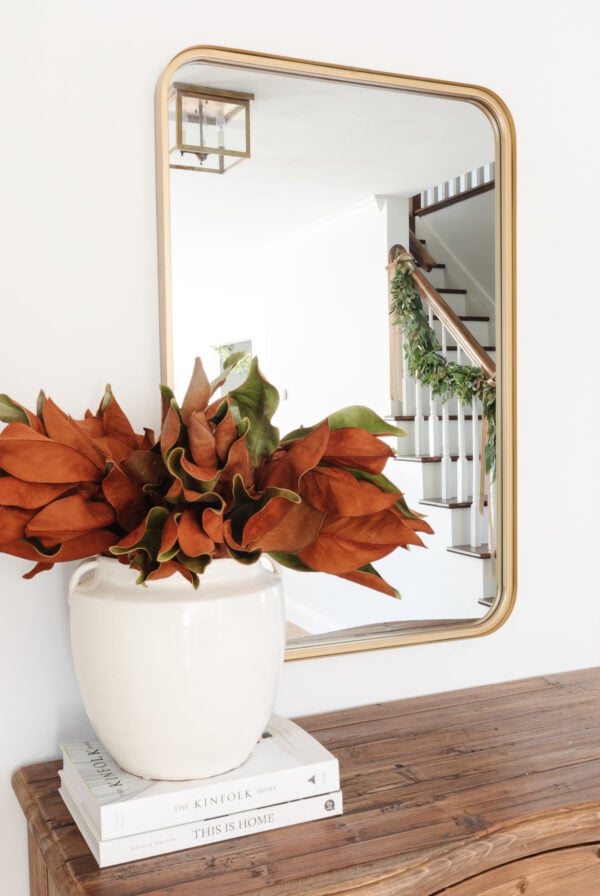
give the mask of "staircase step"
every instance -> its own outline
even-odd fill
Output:
[[[483,347],[487,353],[496,351],[496,346],[483,346]],[[448,345],[447,347],[447,351],[455,352],[457,350],[457,346],[455,345]]]
[[[393,418],[395,423],[404,431],[405,436],[399,437],[395,446],[399,456],[406,457],[418,456],[416,450],[416,421],[413,415]],[[447,438],[448,438],[448,451],[453,455],[459,455],[459,419],[457,414],[449,414]],[[472,454],[473,450],[473,414],[465,414],[464,445],[466,451]],[[422,436],[426,441],[420,445],[420,455],[423,456],[428,450],[430,444],[429,439],[430,435],[429,428],[433,418],[428,413],[423,416]],[[442,417],[438,411],[436,428],[438,440],[442,438]],[[476,439],[476,447],[479,452],[480,446],[480,427]],[[438,441],[438,451],[441,451],[441,445]],[[478,415],[477,419],[481,422],[482,416]]]
[[[460,545],[449,547],[446,550],[451,553],[456,553],[465,556],[472,557],[478,559],[492,559],[492,554],[487,544],[483,544],[479,547],[475,547],[466,544],[464,545]]]
[[[419,500],[419,503],[424,505],[452,509],[472,507],[473,499],[470,495],[466,501],[461,501],[456,497],[452,497],[447,499],[439,498],[424,498]],[[484,506],[487,506],[487,497],[484,500]]]
[[[387,416],[383,419],[387,421],[414,422],[415,418],[415,415],[397,415],[395,416]],[[450,414],[448,419],[451,421],[458,421],[458,414]],[[472,420],[472,414],[465,414],[464,420]],[[429,414],[425,414],[424,418],[427,422],[429,419]],[[478,419],[482,420],[482,415],[478,415]]]
[[[467,322],[490,322],[490,316],[471,315],[459,315],[460,320]],[[439,320],[438,316],[434,314],[433,319],[435,321]]]
[[[441,463],[442,459],[441,455],[437,456],[421,455],[402,455],[395,458],[396,461],[403,461],[426,464],[433,463]],[[454,454],[450,456],[453,462],[457,461],[459,456],[458,454]],[[471,461],[474,457],[471,453],[466,455],[467,460]]]
[[[464,322],[467,328],[478,342],[483,345],[495,337],[490,334],[490,323],[489,318],[463,315],[459,315],[459,319]],[[433,324],[433,328],[438,340],[441,345],[442,337],[442,324],[434,317]],[[447,346],[455,346],[456,342],[449,333],[447,336]]]

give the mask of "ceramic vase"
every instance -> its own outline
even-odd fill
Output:
[[[229,559],[214,560],[202,575],[197,591],[180,574],[137,586],[137,572],[111,558],[99,557],[80,564],[69,582],[72,651],[76,675],[89,720],[105,747],[125,770],[146,778],[179,780],[209,777],[237,767],[247,759],[266,725],[274,704],[285,647],[285,617],[281,578],[266,559],[248,566]]]

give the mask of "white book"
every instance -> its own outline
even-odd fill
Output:
[[[100,839],[82,805],[69,793],[63,779],[59,792],[79,830],[100,867],[106,867],[249,835],[255,833],[318,819],[343,814],[342,795],[340,790],[289,802],[257,808],[224,816],[106,840]]]
[[[62,742],[64,779],[70,792],[82,806],[103,840],[172,826],[331,792],[339,789],[339,764],[337,759],[310,734],[290,720],[273,715],[263,735],[248,760],[238,768],[214,777],[192,781],[159,781],[141,778],[123,770],[97,739]]]

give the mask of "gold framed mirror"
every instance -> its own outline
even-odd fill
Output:
[[[290,623],[287,660],[483,635],[503,624],[513,607],[516,586],[515,355],[515,139],[511,116],[502,101],[486,88],[208,46],[186,49],[169,63],[158,84],[156,96],[157,178],[161,355],[161,380],[182,395],[196,355],[219,371],[224,351],[241,349],[259,356],[265,376],[281,388],[277,423],[283,431],[318,421],[343,405],[364,403],[405,431],[391,475],[411,507],[426,516],[434,531],[425,550],[396,551],[380,565],[402,594],[401,601],[320,573],[283,572]],[[420,326],[435,333],[434,357],[441,355],[448,370],[476,368],[493,390],[495,406],[441,400],[429,381],[408,368],[408,323],[399,325],[398,301],[414,287],[426,312]],[[390,291],[397,313],[390,319]]]

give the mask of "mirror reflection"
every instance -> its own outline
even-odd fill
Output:
[[[353,404],[365,404],[406,431],[403,438],[389,440],[398,453],[384,471],[404,494],[409,507],[425,515],[435,534],[424,536],[426,549],[398,550],[374,565],[401,594],[400,600],[324,574],[283,571],[291,644],[308,645],[377,637],[380,632],[472,622],[488,613],[496,598],[497,523],[495,489],[479,456],[489,437],[481,402],[462,404],[455,396],[444,402],[411,374],[406,361],[406,333],[390,316],[390,286],[397,269],[388,263],[411,252],[422,286],[434,299],[423,304],[426,321],[437,334],[437,351],[450,365],[477,366],[491,383],[495,372],[497,251],[494,176],[496,146],[493,126],[478,105],[457,99],[343,81],[208,62],[190,62],[178,68],[169,84],[169,180],[172,329],[175,393],[183,396],[196,355],[201,355],[209,378],[216,377],[229,351],[257,355],[264,375],[281,390],[276,422],[282,433],[318,422],[336,409]]]

